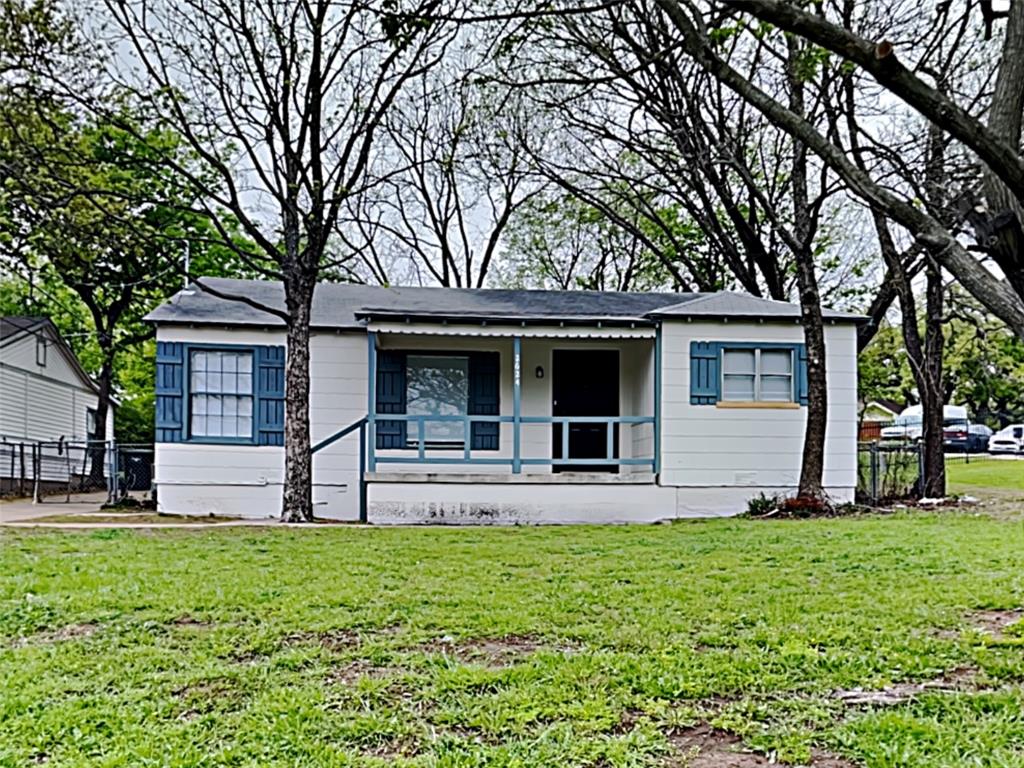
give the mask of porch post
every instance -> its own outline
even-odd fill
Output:
[[[521,337],[516,335],[513,339],[513,448],[513,473],[518,475],[521,471],[521,361]]]
[[[368,448],[368,471],[375,472],[375,454],[376,436],[375,427],[376,405],[376,333],[368,330],[367,334],[368,344],[368,402],[367,406]]]
[[[654,349],[654,432],[653,436],[654,458],[653,467],[656,483],[660,474],[661,468],[661,406],[662,384],[662,323],[657,322]]]

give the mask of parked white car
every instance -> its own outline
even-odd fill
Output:
[[[915,442],[921,439],[923,431],[923,409],[921,405],[912,405],[903,410],[890,427],[884,427],[881,431],[881,441]],[[944,426],[968,423],[968,415],[965,406],[947,405],[943,407],[943,416]]]
[[[995,434],[989,439],[988,446],[989,453],[1024,453],[1024,424],[1015,424],[1006,427]]]

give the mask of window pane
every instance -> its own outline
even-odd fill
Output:
[[[762,350],[761,355],[761,374],[790,374],[792,371],[792,352],[788,350]]]
[[[210,350],[190,352],[191,412],[191,435],[198,437],[251,437],[253,433],[253,414],[252,380],[253,357],[251,353]]]
[[[754,350],[725,350],[724,355],[724,372],[730,374],[749,374],[753,375],[755,372],[755,354]]]
[[[781,401],[788,402],[792,400],[792,380],[790,376],[765,375],[761,377],[761,399],[768,401]]]
[[[725,400],[748,401],[753,401],[755,396],[754,389],[754,375],[740,375],[726,374],[724,377],[724,387],[723,396]]]
[[[468,372],[468,358],[451,356],[420,356],[410,355],[407,359],[407,413],[411,415],[440,415],[451,416],[467,414],[469,377]],[[426,441],[462,442],[465,438],[465,431],[463,422],[436,422],[426,421],[424,432]],[[418,435],[418,427],[411,423],[407,434],[410,440],[415,440]]]
[[[207,429],[206,436],[222,436],[222,429],[221,418],[218,416],[211,415],[207,417]]]

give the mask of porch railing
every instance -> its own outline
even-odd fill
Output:
[[[654,473],[656,466],[655,456],[615,457],[616,425],[655,425],[655,416],[617,416],[613,417],[593,416],[521,416],[499,415],[433,415],[383,414],[368,417],[369,470],[374,471],[377,463],[406,464],[487,465],[507,465],[517,474],[523,465],[553,465],[560,464],[597,467],[622,465],[629,466],[649,466]],[[473,456],[471,436],[473,423],[513,424],[512,455],[507,457]],[[561,425],[561,457],[522,457],[521,452],[521,426],[526,425]],[[415,451],[415,455],[389,456],[377,456],[375,425],[377,420],[390,422],[401,421],[415,425],[415,438],[404,447],[384,450]],[[606,448],[604,457],[592,458],[576,458],[570,456],[570,426],[579,424],[606,425]],[[427,423],[463,424],[462,452],[434,448],[427,443],[426,430]],[[428,450],[447,450],[451,451],[449,455],[427,455]]]

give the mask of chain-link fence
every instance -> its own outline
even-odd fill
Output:
[[[876,441],[858,444],[858,482],[857,493],[859,500],[873,504],[912,497],[916,495],[921,473],[921,453],[919,444],[887,445]]]
[[[38,501],[70,501],[74,495],[105,493],[108,501],[118,501],[130,493],[149,493],[152,487],[153,445],[126,445],[108,441],[71,442],[60,440],[36,442],[0,442],[0,495],[11,497],[31,497]]]

